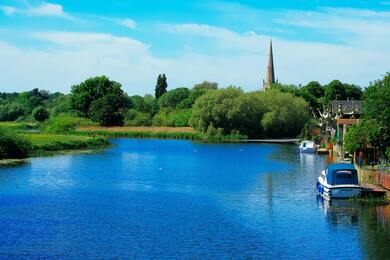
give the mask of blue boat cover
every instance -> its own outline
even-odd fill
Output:
[[[332,185],[353,184],[358,185],[358,178],[357,171],[353,164],[340,163],[336,163],[328,166],[326,173],[326,179],[328,184]]]

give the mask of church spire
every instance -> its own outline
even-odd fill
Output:
[[[263,89],[264,91],[270,87],[271,85],[275,83],[274,67],[273,60],[272,39],[271,41],[270,39],[269,55],[267,71],[266,77],[266,81],[263,81]]]

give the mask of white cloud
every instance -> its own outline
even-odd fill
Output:
[[[64,11],[62,6],[58,4],[44,2],[37,6],[29,6],[25,8],[19,8],[8,6],[1,6],[0,8],[6,15],[11,16],[16,14],[30,16],[45,16],[58,17],[66,19],[76,19]]]
[[[126,27],[131,29],[135,29],[136,27],[136,22],[133,20],[129,18],[126,19],[118,20],[118,24],[119,24]]]
[[[17,10],[16,8],[9,6],[0,6],[0,10],[6,15],[8,16],[12,16]]]
[[[70,92],[70,86],[95,75],[106,75],[122,84],[129,94],[138,94],[153,93],[156,77],[160,73],[167,73],[170,88],[185,86],[189,87],[204,80],[217,81],[222,87],[231,84],[241,86],[246,90],[257,90],[261,88],[262,79],[265,73],[267,60],[266,53],[270,37],[253,33],[236,33],[223,28],[193,24],[179,26],[181,33],[185,30],[194,31],[202,37],[213,37],[218,46],[228,43],[226,54],[202,54],[195,51],[183,53],[179,56],[168,58],[160,58],[153,55],[145,43],[126,37],[118,37],[110,34],[63,32],[39,32],[31,34],[34,38],[52,44],[46,49],[23,49],[0,42],[0,69],[4,72],[0,83],[9,90],[20,91],[36,87],[55,91]],[[363,50],[348,46],[283,40],[274,37],[274,48],[276,76],[282,82],[300,84],[304,84],[311,80],[317,80],[324,84],[336,78],[346,82],[365,84],[380,77],[388,64],[387,55],[379,50]],[[231,52],[240,52],[240,55],[227,55]]]

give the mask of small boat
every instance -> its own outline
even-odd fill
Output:
[[[302,141],[299,147],[300,152],[303,153],[316,153],[316,147],[314,141],[311,141],[305,140],[303,141]]]
[[[318,177],[317,186],[317,190],[323,197],[327,199],[334,198],[349,198],[353,197],[360,196],[362,192],[362,187],[358,183],[358,174],[353,164],[339,163],[331,164],[326,168],[328,169],[322,171],[322,174]]]

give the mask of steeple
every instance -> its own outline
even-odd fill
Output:
[[[275,83],[274,67],[273,60],[273,59],[272,40],[270,40],[269,54],[268,65],[267,69],[266,80],[264,81],[263,79],[263,89],[264,91],[270,87],[271,85]]]

